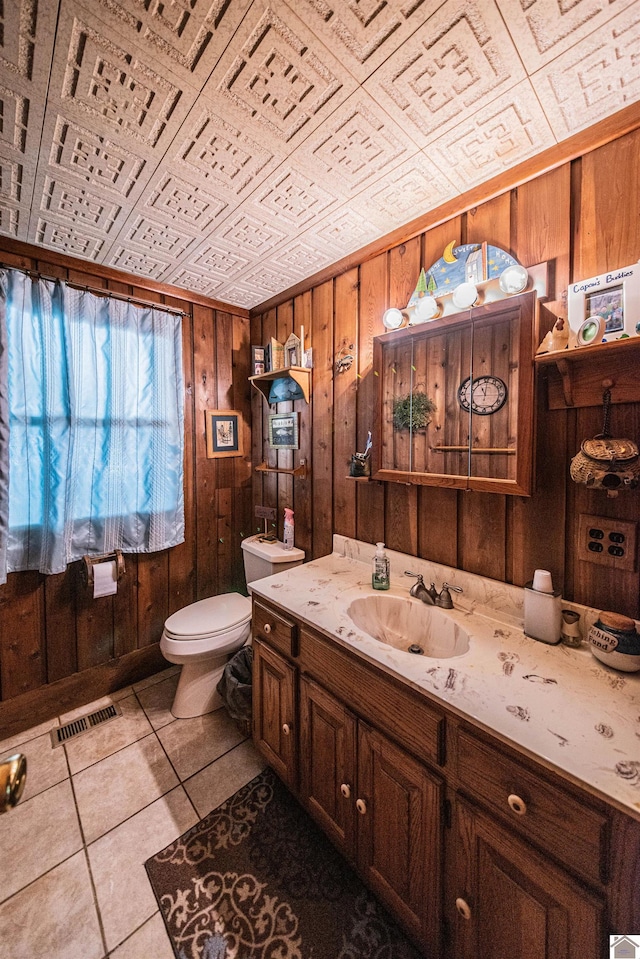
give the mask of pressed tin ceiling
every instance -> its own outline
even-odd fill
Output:
[[[640,0],[269,0],[7,0],[0,7],[0,234],[176,286],[248,309],[418,216],[640,99]]]

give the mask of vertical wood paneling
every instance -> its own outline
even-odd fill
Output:
[[[350,368],[334,374],[334,418],[333,473],[334,532],[345,536],[356,537],[356,482],[349,478],[351,458],[356,449],[356,428],[357,366],[355,361],[358,329],[358,269],[353,269],[337,277],[335,283],[334,362],[341,356],[350,355],[354,358]]]
[[[373,366],[373,337],[383,331],[381,318],[387,303],[388,272],[387,254],[382,254],[362,264],[360,271],[360,288],[357,369],[358,377],[356,426],[358,451],[364,449],[368,430],[373,429],[373,422],[375,395],[375,372]],[[384,516],[384,485],[377,482],[357,484],[357,503],[356,534],[358,539],[372,543],[384,540],[385,531]]]
[[[295,545],[305,551],[306,557],[310,558],[313,553],[312,537],[313,533],[312,517],[313,513],[312,488],[313,464],[313,416],[314,402],[313,387],[315,374],[312,370],[311,377],[312,388],[309,403],[302,401],[296,402],[295,407],[299,411],[300,445],[297,455],[298,462],[304,460],[307,466],[307,478],[294,478],[295,540]],[[312,296],[310,290],[294,298],[294,314],[296,329],[299,335],[300,326],[304,327],[306,349],[313,348],[312,333]]]
[[[80,570],[77,563],[64,572],[46,577],[44,582],[46,635],[46,681],[50,683],[71,675],[77,670],[77,644],[74,602],[75,590],[79,587]]]
[[[246,591],[241,541],[252,533],[252,477],[251,454],[251,393],[256,391],[251,387],[248,378],[251,373],[250,366],[251,361],[249,319],[236,316],[233,319],[233,364],[232,368],[233,382],[233,408],[241,413],[240,429],[244,454],[241,458],[234,458],[234,478],[232,510],[233,542],[232,564],[233,568],[232,588],[236,591]]]
[[[313,384],[314,397],[313,412],[313,439],[314,457],[311,487],[312,491],[312,511],[313,531],[312,552],[314,558],[330,553],[332,548],[333,516],[332,488],[333,468],[333,281],[329,281],[314,289],[312,298],[313,320],[313,355],[314,361]]]
[[[263,418],[265,401],[260,391],[252,386],[250,399],[251,423],[251,459],[252,467],[260,465],[264,459],[264,447],[267,442],[267,437],[263,429]],[[266,505],[264,501],[263,474],[252,469],[251,483],[252,495],[252,506]],[[263,346],[267,343],[262,327],[262,316],[259,314],[251,317],[250,328],[250,334],[251,346]],[[252,509],[250,529],[250,533],[259,532],[263,529],[263,522],[255,518]]]
[[[36,572],[10,573],[7,582],[0,591],[0,680],[3,700],[37,688],[46,681],[46,665],[44,661],[44,599],[43,576]]]
[[[267,466],[272,468],[277,467],[277,452],[269,448],[268,435],[269,414],[276,411],[274,406],[273,410],[265,399],[261,397],[262,429],[264,440],[262,452],[262,457]],[[278,510],[278,474],[263,474],[263,505]],[[272,337],[277,338],[277,319],[275,310],[271,310],[263,315],[262,326],[263,344],[268,344]],[[278,532],[278,524],[276,519],[275,527]]]
[[[284,508],[294,509],[293,492],[293,476],[283,473],[278,475],[278,529],[283,532]],[[278,341],[284,346],[288,337],[293,331],[293,301],[289,300],[277,307],[276,316],[276,328]],[[276,453],[278,467],[282,469],[292,469],[299,456],[298,451],[283,450]],[[294,413],[294,403],[290,401],[277,404],[276,411],[280,413]]]
[[[385,541],[389,548],[416,555],[418,546],[418,525],[417,512],[418,494],[416,486],[395,483],[387,485],[385,500]],[[417,282],[421,265],[421,238],[417,237],[390,251],[388,260],[389,272],[389,305],[402,309],[406,306]],[[408,384],[408,393],[413,387]],[[408,442],[408,434],[404,434]]]
[[[196,553],[196,598],[201,599],[216,594],[218,577],[217,544],[216,461],[206,457],[205,410],[216,408],[217,396],[215,373],[215,340],[212,310],[196,305],[193,312],[194,398],[194,427],[196,488],[196,526],[197,530]]]

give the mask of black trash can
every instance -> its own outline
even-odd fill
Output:
[[[252,666],[253,650],[250,645],[245,645],[228,661],[216,688],[223,701],[228,712],[245,735],[251,735],[252,699]]]

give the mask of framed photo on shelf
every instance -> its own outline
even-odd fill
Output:
[[[237,411],[227,410],[205,410],[205,429],[207,458],[228,457],[237,457],[242,455],[242,451],[240,427],[240,418],[241,414]]]
[[[595,277],[570,284],[568,292],[568,312],[569,324],[573,333],[579,333],[589,318],[601,318],[604,325],[602,337],[605,341],[640,335],[640,264],[632,264]]]
[[[249,375],[260,375],[266,373],[265,348],[262,346],[252,346],[252,373]]]
[[[289,449],[295,450],[299,449],[299,428],[298,424],[299,416],[298,412],[290,412],[288,413],[278,413],[269,415],[269,444],[272,448],[284,450]]]

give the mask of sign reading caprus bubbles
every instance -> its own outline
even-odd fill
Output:
[[[605,342],[640,334],[640,263],[636,263],[590,278],[577,281],[569,285],[567,302],[569,325],[574,332],[578,332],[583,323],[591,317],[602,317],[605,323],[604,336]]]

